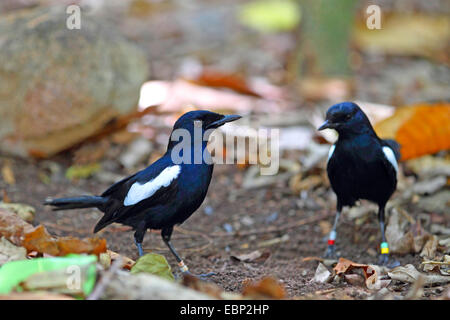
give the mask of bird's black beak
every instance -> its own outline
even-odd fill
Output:
[[[225,123],[234,121],[239,119],[242,118],[240,115],[226,115],[222,118],[212,123],[207,126],[207,129],[212,128],[217,128],[225,124]]]
[[[325,120],[325,122],[316,130],[322,131],[320,130],[329,129],[333,129],[334,127],[333,122],[332,124],[329,120]]]

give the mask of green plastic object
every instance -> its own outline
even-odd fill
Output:
[[[9,262],[0,267],[0,294],[8,294],[21,282],[25,280],[32,275],[36,273],[57,270],[74,266],[79,266],[81,267],[88,266],[86,279],[82,285],[83,294],[84,293],[86,297],[94,288],[96,279],[96,266],[97,256],[93,255],[84,255],[70,254],[64,257],[38,258],[27,260],[22,260]],[[20,287],[16,288],[19,292]]]

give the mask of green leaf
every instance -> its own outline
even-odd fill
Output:
[[[268,32],[289,31],[295,28],[299,24],[301,16],[300,8],[297,2],[286,0],[258,0],[243,5],[239,13],[239,21],[243,24],[263,32]]]
[[[171,268],[167,261],[165,257],[161,255],[153,253],[149,253],[139,258],[136,263],[132,268],[130,272],[133,274],[144,272],[156,275],[164,278],[170,280],[174,280],[174,277],[171,271]]]

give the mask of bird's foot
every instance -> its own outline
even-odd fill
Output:
[[[388,254],[380,254],[378,261],[378,265],[384,266],[387,267],[391,269],[396,267],[400,265],[400,262],[394,259],[390,259]]]
[[[332,245],[328,245],[328,246],[325,252],[323,257],[327,259],[337,259],[338,257],[336,250],[336,246],[334,244]]]

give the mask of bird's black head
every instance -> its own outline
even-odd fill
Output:
[[[334,129],[338,132],[340,136],[344,134],[360,134],[366,132],[373,132],[372,127],[367,117],[357,104],[350,102],[344,102],[333,105],[329,108],[326,114],[326,120],[317,130]]]
[[[190,130],[197,126],[202,128],[204,130],[215,129],[225,124],[225,123],[237,120],[242,117],[238,115],[223,115],[205,110],[199,110],[197,111],[191,111],[184,114],[178,119],[174,125],[173,129],[185,129]]]
[[[205,147],[210,133],[215,129],[223,125],[228,122],[231,122],[242,118],[238,115],[223,115],[205,110],[199,110],[197,111],[191,111],[184,114],[178,119],[174,125],[169,142],[168,149],[171,149],[181,138],[185,142],[194,143],[196,138],[200,138],[204,142],[201,146]]]

